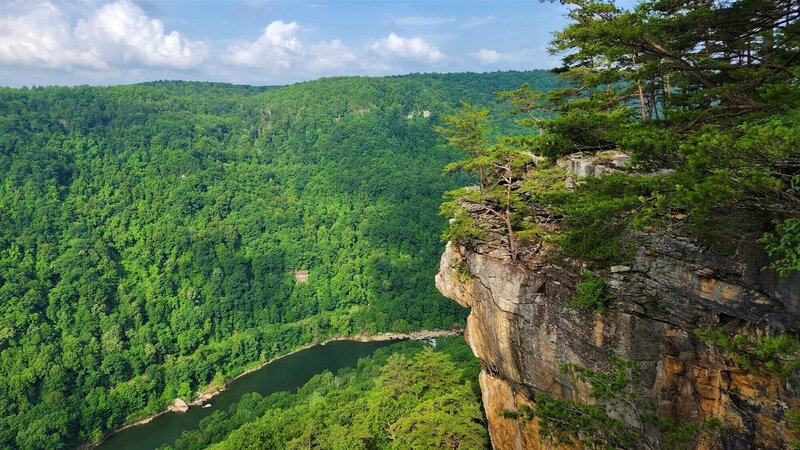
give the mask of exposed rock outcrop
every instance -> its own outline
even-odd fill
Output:
[[[187,403],[183,400],[180,398],[176,398],[174,401],[168,408],[169,411],[177,412],[182,413],[188,411],[189,407]]]
[[[558,161],[558,165],[566,169],[573,177],[600,176],[611,173],[618,172],[623,168],[630,164],[632,160],[630,156],[618,151],[608,151],[596,155],[592,153],[578,153],[572,154]]]
[[[684,422],[698,423],[716,417],[727,425],[721,438],[698,443],[696,448],[765,449],[786,448],[789,437],[786,412],[800,408],[798,380],[784,380],[768,373],[749,371],[737,366],[724,352],[697,339],[692,330],[726,324],[748,332],[800,331],[800,275],[782,279],[762,269],[766,264],[766,254],[751,240],[744,241],[734,255],[726,256],[704,249],[691,239],[664,234],[644,233],[631,237],[638,251],[630,264],[599,272],[608,282],[617,299],[604,313],[577,310],[568,306],[580,277],[580,263],[563,257],[550,244],[540,243],[515,262],[498,249],[503,245],[485,245],[471,250],[448,244],[436,280],[438,290],[471,310],[465,336],[482,366],[480,381],[493,446],[499,450],[551,448],[541,445],[535,423],[503,418],[500,411],[517,409],[522,404],[531,404],[537,391],[580,402],[593,402],[586,385],[574,382],[558,370],[562,363],[573,363],[597,369],[607,369],[612,354],[637,361],[641,369],[640,389],[657,404],[658,414]],[[463,264],[471,276],[463,277]]]

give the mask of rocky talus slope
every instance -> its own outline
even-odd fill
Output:
[[[747,370],[737,365],[725,352],[698,339],[693,330],[726,325],[755,335],[773,330],[800,332],[800,275],[782,279],[763,269],[767,262],[766,256],[753,239],[745,239],[733,255],[722,255],[706,249],[690,238],[653,232],[631,236],[637,251],[630,264],[596,272],[608,281],[617,299],[602,313],[568,307],[580,278],[580,262],[562,257],[553,246],[542,242],[530,247],[516,260],[511,259],[500,236],[472,249],[447,244],[436,280],[438,290],[471,310],[465,336],[482,365],[480,380],[492,443],[497,450],[554,448],[539,441],[535,422],[504,418],[500,412],[532,404],[537,392],[581,402],[593,402],[586,386],[559,372],[562,363],[573,363],[600,370],[608,369],[610,356],[616,355],[637,361],[641,369],[640,388],[656,403],[659,414],[679,421],[700,423],[716,416],[727,426],[721,435],[696,442],[695,448],[754,449],[787,448],[790,437],[785,414],[800,407],[797,380],[785,380],[766,372]],[[469,276],[462,276],[465,263]]]

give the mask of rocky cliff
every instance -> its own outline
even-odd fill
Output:
[[[594,402],[585,384],[575,382],[558,369],[564,363],[573,363],[599,370],[608,370],[610,356],[616,355],[636,361],[641,369],[640,389],[657,404],[657,414],[684,423],[699,423],[711,418],[720,418],[726,426],[720,435],[693,443],[694,448],[755,449],[787,448],[792,437],[787,424],[787,412],[800,408],[797,383],[763,371],[743,369],[722,350],[697,338],[693,330],[723,325],[753,334],[775,331],[800,332],[800,277],[781,278],[762,270],[768,260],[753,239],[745,239],[734,254],[722,255],[706,249],[690,238],[652,232],[631,236],[637,251],[630,264],[599,271],[616,298],[603,313],[569,307],[580,278],[580,262],[561,256],[553,246],[542,242],[530,247],[518,260],[512,260],[498,239],[469,249],[448,243],[435,284],[442,293],[471,309],[465,337],[482,365],[480,381],[493,447],[499,450],[553,448],[540,442],[535,422],[505,418],[501,412],[519,410],[520,405],[532,405],[537,392],[585,403]]]

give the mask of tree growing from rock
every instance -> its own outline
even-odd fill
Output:
[[[468,203],[473,216],[488,216],[488,222],[499,221],[504,229],[509,253],[512,259],[516,259],[519,251],[516,236],[516,227],[522,223],[521,218],[527,210],[526,202],[519,189],[524,172],[535,166],[533,155],[508,140],[490,145],[486,133],[487,110],[479,110],[471,105],[465,104],[454,115],[445,117],[445,125],[437,127],[437,131],[444,137],[451,146],[464,150],[467,155],[465,159],[449,164],[444,171],[460,170],[477,175],[480,189],[461,189],[448,193],[451,200],[443,205],[443,212],[455,215],[448,238],[455,238],[463,243],[468,237],[477,237],[467,229],[456,231],[465,226],[481,226],[479,222],[469,218],[465,212],[463,204]]]

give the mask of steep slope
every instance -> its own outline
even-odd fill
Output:
[[[631,264],[597,271],[606,280],[614,299],[603,312],[576,309],[571,303],[582,278],[580,261],[565,257],[552,243],[528,244],[519,260],[511,260],[501,229],[483,243],[469,248],[447,244],[435,283],[442,293],[472,310],[467,320],[466,339],[481,363],[480,381],[493,447],[498,450],[552,448],[552,441],[539,434],[536,420],[525,420],[516,415],[530,405],[535,412],[537,396],[544,394],[581,403],[596,403],[588,387],[561,369],[568,363],[603,372],[612,369],[613,356],[635,361],[640,370],[636,388],[644,393],[644,400],[655,402],[657,414],[681,424],[700,424],[715,417],[723,423],[722,433],[683,442],[688,448],[761,449],[788,448],[792,435],[786,415],[800,408],[798,374],[787,377],[741,365],[719,348],[697,338],[695,330],[723,326],[753,335],[800,331],[800,274],[781,279],[773,271],[762,271],[769,258],[751,236],[742,240],[734,253],[726,256],[703,247],[697,240],[664,232],[640,232],[630,237],[635,250]],[[664,444],[654,429],[642,428],[656,448]],[[582,174],[604,171],[581,165]]]
[[[435,213],[443,192],[460,182],[441,176],[442,167],[456,157],[455,152],[439,149],[430,125],[464,98],[489,104],[494,90],[510,88],[526,81],[547,85],[553,78],[543,71],[486,74],[420,75],[386,78],[333,78],[275,89],[219,84],[159,82],[136,86],[14,89],[0,89],[0,324],[0,448],[67,448],[98,439],[109,430],[163,409],[177,397],[189,398],[213,382],[218,384],[254,364],[326,336],[458,326],[464,319],[462,308],[442,298],[431,283],[438,257],[438,233],[445,221]]]

